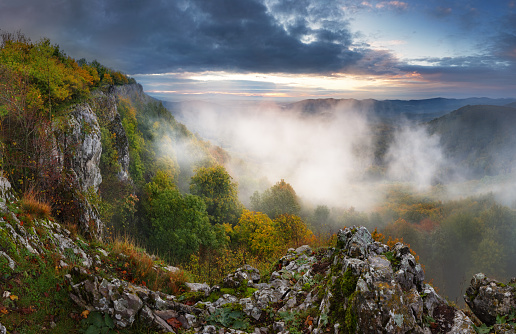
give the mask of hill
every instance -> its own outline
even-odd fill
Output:
[[[408,246],[401,243],[389,246],[380,242],[382,236],[377,233],[371,234],[363,227],[355,226],[338,231],[336,248],[321,249],[316,252],[306,245],[290,250],[276,262],[270,274],[265,274],[248,265],[239,268],[217,285],[185,282],[185,275],[177,268],[167,266],[160,260],[127,243],[110,244],[88,241],[46,217],[28,218],[35,211],[25,206],[18,212],[7,180],[0,179],[3,191],[1,200],[4,217],[0,219],[0,244],[5,251],[0,252],[2,303],[0,307],[0,333],[31,332],[138,333],[324,333],[357,333],[398,333],[423,332],[425,328],[431,328],[433,333],[476,333],[477,327],[497,331],[513,330],[514,313],[509,310],[515,304],[513,281],[508,285],[489,279],[482,274],[474,275],[465,297],[474,313],[461,311],[440,296],[424,279],[424,271]],[[496,299],[498,295],[510,296],[501,302]],[[507,323],[496,322],[503,316]]]
[[[447,157],[451,161],[447,171],[449,178],[456,174],[455,168],[462,168],[462,174],[469,178],[479,178],[486,176],[511,173],[516,160],[516,134],[513,129],[516,122],[516,108],[505,106],[478,105],[463,107],[428,123],[429,134],[437,134],[440,138],[440,142]],[[463,173],[465,168],[469,173]]]
[[[305,100],[287,105],[283,108],[288,109],[300,110],[304,113],[313,114],[333,112],[341,112],[347,109],[353,109],[370,114],[371,117],[380,119],[384,122],[397,121],[401,118],[418,121],[428,121],[432,119],[443,115],[451,111],[467,105],[477,105],[481,104],[498,105],[504,105],[515,101],[512,99],[469,98],[463,99],[431,98],[433,99],[409,100],[381,100],[367,99],[363,100],[349,99],[327,99]]]

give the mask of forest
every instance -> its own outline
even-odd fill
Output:
[[[384,161],[393,139],[393,124],[377,124],[370,142],[377,154],[373,164],[364,167],[364,173],[381,199],[366,209],[358,209],[337,197],[327,202],[311,201],[300,194],[287,176],[269,180],[256,173],[259,164],[202,138],[177,121],[161,102],[142,94],[135,80],[96,61],[74,60],[47,39],[33,43],[21,33],[2,33],[0,44],[0,130],[1,169],[21,201],[39,203],[49,216],[78,233],[82,233],[76,213],[84,209],[84,202],[91,204],[104,225],[103,242],[110,244],[125,242],[156,255],[167,263],[183,268],[192,281],[214,284],[245,263],[267,272],[288,249],[307,244],[314,248],[335,246],[335,232],[344,227],[365,226],[380,240],[391,246],[401,240],[409,245],[424,266],[426,277],[440,293],[460,305],[465,287],[473,274],[481,272],[501,280],[516,276],[516,211],[513,203],[501,202],[496,194],[461,191],[457,197],[446,193],[446,177],[424,189],[414,188],[406,181],[385,181],[382,177],[389,173]],[[73,105],[90,104],[98,120],[102,150],[99,167],[102,180],[97,190],[93,186],[85,191],[73,182],[67,165],[73,164],[75,148],[66,148],[61,156],[55,156],[57,137],[66,139],[72,130],[68,121]],[[459,183],[462,189],[476,189],[489,184],[511,182],[512,170],[507,169],[504,174],[496,174],[493,166],[476,160],[474,177]],[[105,114],[106,110],[99,96],[116,95],[116,106],[124,135]],[[474,143],[462,141],[452,148],[455,157],[472,162],[468,151]],[[435,132],[448,124],[445,116],[430,123]],[[127,177],[119,176],[123,168],[124,144],[128,155]],[[143,280],[144,276],[134,273],[131,278]],[[512,160],[506,158],[499,165],[509,165]],[[499,144],[506,137],[495,137]],[[318,185],[305,184],[304,188]]]

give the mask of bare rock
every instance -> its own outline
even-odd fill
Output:
[[[499,282],[493,279],[489,279],[483,273],[474,275],[464,297],[465,301],[472,311],[480,320],[488,325],[494,325],[496,322],[496,317],[509,315],[511,311],[516,308],[516,278],[513,278],[508,285]]]

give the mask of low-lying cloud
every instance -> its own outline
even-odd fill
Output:
[[[379,185],[390,182],[402,182],[413,185],[417,190],[427,189],[435,179],[440,168],[446,163],[437,136],[430,136],[424,126],[405,122],[396,132],[385,157],[385,174],[379,179],[371,180],[371,171],[374,167],[375,136],[373,127],[377,125],[374,115],[365,108],[357,109],[347,101],[315,114],[309,114],[298,109],[284,108],[274,104],[251,104],[230,107],[205,104],[187,104],[178,117],[190,127],[223,147],[233,155],[251,163],[253,172],[251,176],[245,174],[237,159],[227,167],[240,184],[242,201],[248,204],[250,195],[256,190],[261,191],[282,179],[290,183],[302,199],[315,205],[323,204],[336,207],[354,207],[361,210],[369,209],[383,198]],[[251,190],[247,184],[250,177],[268,182],[256,183],[257,187]]]

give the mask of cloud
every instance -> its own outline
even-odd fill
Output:
[[[516,14],[512,13],[507,15],[502,22],[501,27],[502,27],[497,38],[493,40],[492,45],[493,53],[497,55],[501,58],[512,63],[514,65],[516,62]]]
[[[400,11],[403,11],[409,8],[409,4],[407,2],[399,1],[380,1],[375,3],[374,1],[361,1],[359,7],[373,9],[392,9]]]
[[[117,0],[68,1],[5,0],[0,5],[0,13],[9,13],[0,16],[3,29],[22,29],[30,35],[37,35],[42,32],[55,42],[65,44],[67,51],[75,57],[96,56],[109,65],[131,73],[146,73],[185,70],[223,70],[302,73],[326,72],[337,71],[356,62],[362,55],[349,49],[352,42],[349,29],[335,7],[330,5],[328,10],[316,1],[295,3],[283,1],[263,3],[257,0],[212,0],[166,1],[151,0],[146,2]],[[307,35],[311,37],[307,43]]]
[[[238,73],[318,74],[326,77],[339,74],[374,76],[388,80],[415,72],[420,73],[424,80],[449,80],[452,86],[460,82],[467,83],[472,79],[489,90],[501,88],[487,87],[487,83],[514,86],[507,74],[513,69],[516,52],[515,14],[499,14],[506,16],[494,30],[493,15],[483,19],[476,8],[460,4],[436,9],[435,15],[447,15],[462,22],[481,22],[474,31],[480,35],[489,30],[491,35],[478,40],[477,54],[458,57],[450,53],[450,57],[411,59],[400,59],[391,49],[397,49],[395,44],[384,44],[382,50],[377,43],[358,38],[360,31],[353,31],[349,23],[368,12],[381,13],[386,19],[388,12],[405,11],[415,15],[424,6],[412,1],[373,1],[351,0],[344,3],[331,0],[181,0],[173,1],[79,0],[73,1],[3,0],[0,4],[0,28],[9,31],[20,29],[34,39],[48,37],[74,58],[96,59],[105,65],[132,75],[138,74],[219,71]],[[387,39],[408,41],[404,48],[411,48],[411,40],[403,35],[395,35]],[[158,91],[179,90],[176,88],[158,88],[145,85],[146,89]],[[200,81],[178,82],[194,89]],[[330,94],[333,89],[323,90],[321,94]],[[264,88],[269,90],[278,89],[279,86]],[[218,92],[212,87],[205,87],[212,92]]]
[[[405,124],[398,130],[386,156],[387,164],[387,174],[392,180],[412,183],[418,190],[422,190],[431,186],[440,168],[445,165],[445,160],[440,143],[439,137],[435,135],[430,136],[425,127],[411,124]]]
[[[298,194],[305,200],[337,206],[364,208],[376,201],[380,194],[371,192],[360,182],[366,168],[370,166],[373,156],[370,125],[368,119],[367,109],[355,110],[348,100],[337,104],[323,112],[327,117],[303,114],[299,109],[286,109],[272,104],[240,105],[226,102],[222,105],[196,103],[183,105],[183,121],[190,127],[190,123],[205,134],[211,134],[235,156],[243,155],[247,161],[256,163],[256,171],[249,175],[240,170],[238,161],[233,161],[228,168],[241,186],[240,192],[241,200],[247,203],[254,190],[261,191],[283,178],[292,185]],[[251,176],[254,180],[263,179],[268,180],[263,189],[251,188],[245,181]]]

